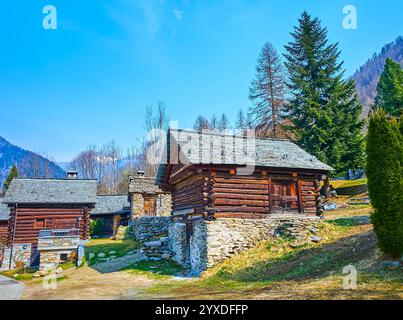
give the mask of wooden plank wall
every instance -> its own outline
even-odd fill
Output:
[[[74,225],[77,220],[79,225],[81,239],[89,239],[89,229],[90,209],[85,214],[85,208],[24,208],[18,207],[16,229],[14,239],[14,243],[31,243],[34,247],[37,245],[39,232],[42,229],[57,229],[66,224],[69,225]],[[10,214],[10,221],[8,229],[8,239],[7,244],[10,245],[13,238],[13,233],[16,209],[12,207]],[[44,227],[37,227],[35,223],[37,219],[45,219],[45,223]],[[81,218],[79,222],[77,218]]]

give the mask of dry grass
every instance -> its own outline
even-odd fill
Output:
[[[261,243],[256,247],[229,259],[204,273],[201,278],[184,282],[164,281],[147,290],[151,298],[191,299],[403,299],[403,272],[399,270],[384,270],[380,268],[380,263],[384,258],[378,251],[375,236],[368,218],[372,208],[362,208],[331,213],[321,227],[319,234],[324,240],[319,244],[309,242],[293,250],[289,245],[290,241],[285,239],[278,239]],[[344,290],[342,268],[351,264],[358,269],[358,285],[356,290]]]
[[[355,186],[366,184],[367,184],[367,178],[362,178],[364,179],[348,180],[333,180],[331,181],[331,185],[335,188],[339,188]]]

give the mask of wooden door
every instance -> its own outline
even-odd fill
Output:
[[[298,210],[297,182],[293,181],[272,181],[271,187],[270,204],[270,208],[272,213],[282,213],[285,211],[289,211]]]
[[[147,215],[155,215],[156,213],[156,197],[153,195],[145,195],[144,198],[144,213]]]

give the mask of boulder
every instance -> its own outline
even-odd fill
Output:
[[[311,241],[317,243],[321,241],[323,239],[321,237],[317,236],[312,236],[310,239]]]

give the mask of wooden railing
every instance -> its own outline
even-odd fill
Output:
[[[52,237],[62,237],[75,236],[79,236],[79,229],[75,228],[71,228],[73,229],[48,229],[40,230],[39,233],[39,238]]]

